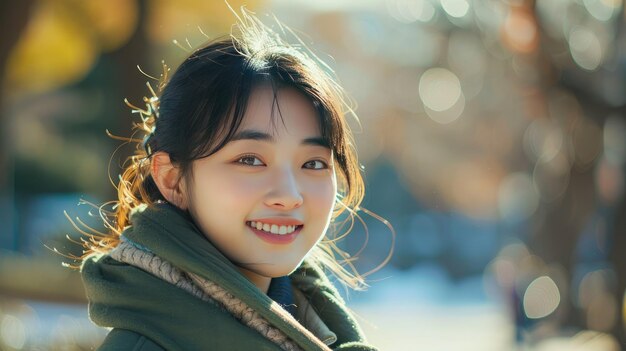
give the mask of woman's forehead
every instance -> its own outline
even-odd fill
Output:
[[[243,120],[239,129],[240,131],[251,130],[262,132],[275,136],[283,133],[292,134],[300,136],[304,135],[308,136],[320,136],[320,118],[317,111],[309,98],[294,88],[284,87],[286,88],[275,89],[268,85],[263,85],[254,89],[250,95]]]

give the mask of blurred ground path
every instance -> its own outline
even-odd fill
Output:
[[[552,337],[538,342],[534,345],[516,346],[514,342],[513,325],[502,312],[493,306],[486,305],[445,307],[441,306],[424,307],[407,305],[388,306],[368,303],[352,306],[356,313],[371,323],[360,321],[370,343],[383,351],[423,351],[449,351],[453,350],[474,351],[616,351],[620,350],[614,340],[607,335],[588,331],[580,333],[573,337]]]
[[[393,306],[378,304],[360,304],[352,307],[356,313],[372,324],[360,322],[370,342],[382,350],[418,350],[441,351],[457,350],[472,351],[501,351],[514,350],[513,343],[513,327],[502,312],[491,306],[459,306],[451,307],[435,306],[429,307],[403,304],[399,303]]]
[[[108,329],[96,327],[88,318],[87,306],[79,304],[52,303],[30,300],[12,299],[14,298],[4,299],[0,296],[0,350],[92,350],[100,344],[106,335]]]
[[[568,335],[561,335],[562,331],[554,331],[552,336],[537,340],[532,344],[516,345],[514,325],[506,305],[489,296],[485,291],[490,285],[490,278],[477,276],[454,282],[450,281],[442,270],[432,267],[422,267],[407,272],[391,271],[383,273],[380,281],[373,283],[368,291],[349,295],[348,304],[354,312],[367,337],[369,342],[383,351],[419,351],[423,350],[434,351],[462,350],[467,351],[620,351],[619,347],[612,336],[591,331],[573,332]]]
[[[489,280],[479,276],[470,277],[453,282],[446,271],[439,266],[424,264],[403,271],[388,269],[378,272],[372,277],[369,289],[364,292],[350,293],[346,296],[350,307],[357,314],[357,318],[370,342],[382,350],[413,350],[446,351],[450,350],[479,351],[506,351],[514,349],[514,328],[504,305],[500,305],[488,297],[484,287],[489,285]]]
[[[472,351],[620,351],[611,336],[587,331],[567,336],[556,335],[531,345],[515,346],[514,327],[505,305],[488,296],[485,291],[490,285],[489,277],[475,276],[452,282],[443,270],[433,266],[424,265],[408,271],[394,271],[380,272],[367,292],[350,292],[347,297],[348,304],[355,313],[370,343],[378,347],[381,351],[451,351],[455,350]],[[7,345],[14,350],[29,350],[45,345],[46,350],[89,350],[98,345],[107,333],[106,329],[95,327],[88,319],[86,306],[78,304],[43,303],[32,300],[0,300],[0,349]]]

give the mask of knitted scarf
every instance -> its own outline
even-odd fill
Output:
[[[85,260],[82,267],[82,274],[90,304],[90,317],[97,325],[131,330],[146,336],[168,349],[202,349],[210,345],[237,349],[330,350],[325,344],[297,321],[294,317],[245,278],[228,259],[221,254],[191,222],[185,213],[166,203],[140,209],[131,215],[132,226],[125,230],[120,245],[107,255],[95,255]],[[290,277],[294,288],[303,294],[323,321],[337,335],[333,350],[374,350],[364,343],[364,338],[357,324],[345,307],[344,302],[321,270],[306,260]]]
[[[242,301],[226,291],[218,285],[196,274],[183,272],[172,265],[168,262],[161,259],[148,250],[137,245],[133,245],[127,238],[122,237],[122,242],[109,254],[113,259],[142,269],[186,291],[204,301],[215,301],[219,303],[218,307],[222,308],[246,325],[257,331],[266,338],[280,346],[285,351],[298,351],[303,350],[292,341],[279,329],[271,325],[261,316]],[[307,330],[300,327],[297,321],[289,320],[306,335],[311,333]],[[323,350],[329,350],[325,345],[319,345]],[[316,338],[311,335],[307,335],[311,339]]]

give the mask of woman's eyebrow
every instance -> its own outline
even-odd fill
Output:
[[[229,141],[248,140],[264,141],[268,142],[275,143],[275,137],[267,133],[256,130],[243,130],[236,133]],[[306,138],[301,141],[301,145],[306,145],[319,146],[327,148],[331,148],[328,142],[324,137],[309,137],[311,138]]]

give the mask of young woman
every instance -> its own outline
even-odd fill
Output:
[[[111,233],[92,236],[81,270],[89,301],[90,318],[96,325],[112,328],[99,350],[373,350],[342,299],[324,273],[323,267],[331,270],[348,285],[357,288],[364,285],[362,275],[348,273],[334,258],[335,239],[326,233],[331,223],[344,211],[354,212],[363,198],[363,186],[352,138],[345,119],[346,109],[340,88],[321,70],[318,63],[301,50],[285,44],[276,34],[245,12],[238,25],[239,33],[213,42],[193,52],[151,99],[146,99],[146,110],[135,109],[143,116],[138,126],[146,138],[130,140],[141,145],[120,178],[114,212],[102,214]]]

